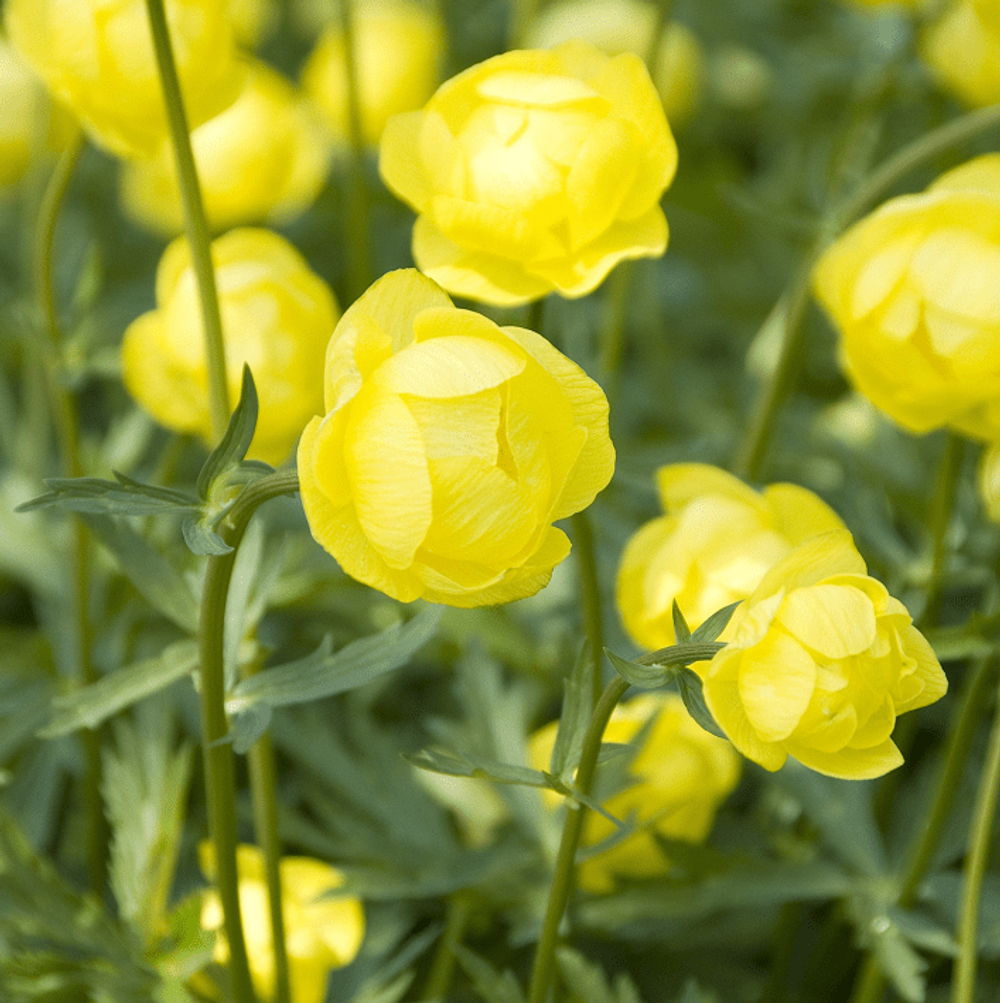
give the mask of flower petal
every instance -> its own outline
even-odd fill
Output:
[[[820,655],[833,659],[842,659],[865,652],[874,644],[876,634],[876,617],[871,601],[863,592],[848,586],[819,584],[789,591],[775,618],[801,643]]]
[[[816,683],[816,665],[812,657],[795,639],[772,630],[757,644],[740,652],[738,671],[738,691],[747,717],[760,739],[766,742],[779,742],[789,737],[799,724],[812,699]]]
[[[832,753],[822,752],[802,744],[788,742],[786,746],[788,753],[804,765],[824,775],[843,779],[860,780],[879,777],[903,764],[903,757],[891,739],[869,748],[857,749],[849,746]]]

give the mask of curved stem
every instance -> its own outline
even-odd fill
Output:
[[[46,340],[44,374],[61,457],[61,466],[65,477],[81,477],[84,472],[80,451],[79,425],[75,401],[66,384],[62,364],[62,340],[53,272],[53,250],[59,213],[84,145],[83,133],[77,130],[58,162],[50,178],[41,203],[33,255],[34,286]],[[102,768],[100,753],[102,729],[87,729],[82,734],[85,763],[85,808],[87,820],[87,855],[89,883],[94,894],[102,895],[106,878],[109,830],[101,794]],[[90,655],[92,635],[88,605],[90,589],[90,537],[82,521],[75,515],[71,522],[70,577],[72,585],[76,674],[81,685],[92,683],[97,679]]]
[[[369,243],[369,199],[365,176],[365,148],[362,126],[360,84],[357,58],[358,52],[354,13],[351,0],[339,0],[341,27],[344,44],[349,141],[351,150],[348,201],[346,217],[346,241],[348,253],[349,294],[352,301],[361,295],[369,285],[370,248]]]
[[[568,802],[566,815],[540,939],[536,949],[527,1003],[544,1003],[551,981],[559,929],[572,889],[575,858],[580,839],[586,808],[578,803]],[[605,689],[593,712],[583,743],[581,758],[576,777],[576,786],[583,795],[590,793],[605,728],[615,707],[629,687],[629,683],[617,675]]]
[[[762,466],[774,421],[795,374],[802,341],[801,321],[809,301],[812,267],[831,239],[884,196],[909,173],[946,150],[1000,124],[1000,104],[971,112],[923,136],[888,159],[848,196],[833,208],[820,228],[820,234],[806,253],[798,272],[765,322],[765,326],[771,324],[779,311],[783,313],[783,334],[778,361],[767,382],[760,392],[734,465],[734,472],[747,479],[756,479]]]
[[[1000,786],[1000,704],[996,709],[983,773],[977,795],[973,821],[970,830],[957,935],[959,953],[952,985],[952,1003],[973,1003],[977,962],[979,906],[982,884],[988,857]]]
[[[215,848],[218,889],[224,913],[224,927],[230,953],[229,966],[233,997],[240,1003],[254,1000],[239,903],[236,855],[237,844],[233,750],[227,740],[228,724],[225,709],[224,632],[226,602],[237,551],[250,519],[258,506],[269,499],[297,491],[297,474],[293,471],[276,471],[249,484],[237,500],[220,530],[220,534],[232,550],[225,554],[208,558],[202,598],[199,636],[201,721],[205,778],[210,834]]]
[[[163,0],[146,0],[147,11],[173,145],[185,223],[185,231],[198,287],[202,313],[208,374],[210,426],[213,442],[218,442],[224,433],[230,413],[230,406],[222,325],[210,247],[211,243],[190,138],[190,134],[171,45]]]
[[[603,662],[604,639],[601,598],[592,526],[586,510],[572,516],[573,530],[581,583],[582,601],[591,661],[593,692],[593,705],[597,704],[602,691],[601,671]]]

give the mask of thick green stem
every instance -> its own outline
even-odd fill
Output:
[[[268,499],[297,491],[298,483],[295,471],[279,471],[248,485],[234,505],[219,533],[232,549],[229,553],[208,558],[202,598],[199,640],[201,720],[205,779],[210,834],[215,849],[217,886],[224,914],[224,928],[230,951],[229,969],[234,1001],[250,1003],[255,999],[251,982],[239,903],[236,855],[237,844],[234,767],[232,745],[227,741],[228,725],[225,708],[224,633],[226,601],[237,551],[249,521],[257,507]]]
[[[185,223],[185,230],[200,296],[208,374],[210,427],[213,442],[218,442],[224,433],[230,412],[224,341],[214,270],[211,255],[211,244],[180,86],[162,0],[145,0],[174,152]]]
[[[291,991],[283,906],[284,902],[280,870],[281,846],[278,825],[275,755],[270,735],[265,732],[248,752],[251,791],[256,837],[264,855],[275,970],[275,986],[274,1003],[291,1003]]]
[[[601,597],[592,526],[586,510],[572,516],[573,534],[579,569],[584,617],[592,667],[593,705],[597,704],[602,691],[601,669],[603,662],[604,640]]]
[[[351,0],[338,0],[345,55],[346,89],[350,151],[348,203],[346,217],[349,295],[352,301],[360,296],[370,284],[369,208],[369,195],[365,178],[365,145],[362,124],[360,82],[357,57],[358,53],[353,6]]]
[[[75,401],[66,384],[62,356],[63,346],[53,274],[53,250],[59,213],[84,144],[82,133],[77,131],[66,148],[50,178],[41,203],[33,256],[34,285],[46,340],[44,372],[50,406],[60,450],[63,476],[80,477],[84,472],[80,449],[79,425]],[[106,878],[109,832],[101,794],[102,768],[100,752],[101,730],[86,729],[82,734],[86,767],[84,799],[87,822],[87,862],[90,885],[95,894],[102,896]],[[70,577],[72,592],[76,675],[81,685],[93,683],[96,677],[90,654],[92,636],[88,604],[90,588],[90,539],[84,523],[75,515],[71,522]]]
[[[528,1003],[544,1003],[550,986],[560,925],[572,891],[576,851],[580,841],[586,808],[577,802],[569,800],[540,939],[536,949],[528,996]],[[605,728],[615,707],[630,685],[617,675],[607,686],[596,706],[586,733],[575,781],[577,789],[586,796],[590,793]]]
[[[964,882],[956,937],[960,948],[952,984],[952,1003],[974,1003],[978,950],[979,902],[989,851],[1000,786],[1000,703],[994,710],[995,715],[985,764],[977,796],[964,869]]]
[[[1000,104],[968,113],[922,137],[887,160],[829,213],[817,239],[807,252],[791,284],[765,322],[766,327],[778,319],[782,326],[782,336],[777,363],[760,392],[734,465],[734,471],[744,478],[756,480],[761,469],[777,414],[794,377],[800,353],[802,338],[802,319],[809,301],[811,272],[815,262],[833,237],[887,194],[908,174],[945,151],[1000,124]]]

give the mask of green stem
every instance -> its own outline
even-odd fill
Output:
[[[237,844],[234,767],[232,745],[227,741],[228,725],[225,708],[224,633],[226,600],[239,544],[256,508],[268,499],[295,492],[299,486],[295,470],[283,470],[263,477],[247,486],[237,500],[220,530],[220,534],[232,550],[228,553],[208,558],[202,598],[199,638],[201,719],[205,778],[210,834],[215,849],[218,890],[224,914],[224,927],[230,953],[229,967],[233,996],[237,1003],[249,1003],[254,1000],[239,904],[236,852]]]
[[[572,516],[573,533],[581,583],[582,601],[592,669],[593,705],[597,704],[602,691],[602,673],[604,638],[601,597],[592,526],[586,510]]]
[[[930,514],[930,526],[933,542],[933,554],[930,576],[925,589],[926,597],[921,622],[927,624],[935,622],[941,597],[945,565],[947,558],[947,533],[962,465],[965,443],[964,438],[954,433],[949,433],[940,462]]]
[[[275,970],[275,988],[274,1003],[291,1003],[291,991],[283,906],[284,902],[280,870],[281,844],[279,833],[276,794],[276,769],[274,748],[269,734],[264,733],[248,752],[249,769],[256,838],[264,854]]]
[[[600,350],[599,371],[602,375],[612,415],[614,415],[620,381],[620,371],[624,349],[625,315],[636,263],[632,261],[624,261],[617,266],[607,281],[606,313]]]
[[[964,869],[965,873],[957,933],[959,953],[952,985],[952,1003],[974,1003],[976,977],[980,895],[988,857],[1000,785],[1000,704],[996,709],[983,773],[978,791]]]
[[[782,323],[783,333],[777,363],[759,394],[734,466],[735,472],[747,479],[756,479],[761,469],[777,414],[795,375],[802,342],[802,319],[809,301],[812,268],[822,252],[835,236],[887,194],[908,174],[943,152],[1000,124],[1000,104],[971,112],[923,136],[884,162],[850,195],[833,208],[820,228],[820,234],[807,253],[795,277],[765,322],[765,327],[773,323],[777,316]]]
[[[355,23],[351,0],[338,0],[345,55],[346,89],[350,151],[348,203],[346,217],[349,297],[352,301],[360,296],[370,284],[369,209],[369,195],[365,179],[365,159],[366,153],[362,128],[360,83],[358,71]]]
[[[59,214],[84,145],[83,134],[77,131],[63,153],[50,178],[41,203],[33,256],[34,284],[46,339],[44,372],[50,405],[61,455],[61,467],[65,477],[81,477],[84,472],[81,456],[79,425],[75,400],[66,385],[62,356],[62,341],[53,271],[53,251]],[[102,729],[87,729],[82,734],[85,764],[85,810],[87,821],[87,865],[90,885],[95,894],[102,895],[106,879],[109,831],[101,793],[102,769],[100,754]],[[84,523],[75,515],[71,522],[70,577],[72,588],[76,674],[81,685],[91,684],[97,679],[90,655],[92,636],[88,604],[90,589],[90,539]]]
[[[222,324],[211,252],[211,244],[180,86],[164,10],[164,0],[145,0],[174,152],[185,223],[185,231],[198,287],[202,314],[208,375],[210,427],[213,443],[221,439],[229,419],[230,405]]]
[[[449,897],[445,926],[434,956],[423,994],[421,998],[428,1001],[445,1000],[455,968],[455,957],[453,949],[461,940],[470,915],[472,903],[471,897],[466,892],[458,892]]]
[[[993,681],[996,665],[993,658],[984,658],[977,663],[963,690],[960,704],[947,732],[948,738],[940,775],[935,786],[934,800],[927,811],[922,813],[923,824],[918,837],[908,856],[897,900],[899,906],[906,910],[914,905],[921,884],[931,865],[943,830],[949,818],[964,768],[967,763],[976,729],[982,717]],[[882,997],[886,981],[873,956],[868,955],[856,984],[850,1003],[877,1003]]]
[[[572,891],[576,851],[580,841],[586,808],[577,802],[569,800],[540,939],[536,949],[527,1003],[545,1003],[552,977],[559,928]],[[604,691],[593,712],[583,743],[581,758],[576,777],[576,787],[585,796],[590,793],[605,728],[615,707],[629,687],[629,683],[619,676],[615,676]]]

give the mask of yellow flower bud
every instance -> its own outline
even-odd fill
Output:
[[[653,835],[694,843],[704,842],[710,831],[719,805],[738,784],[741,761],[730,744],[711,735],[693,721],[678,695],[661,691],[644,693],[617,706],[604,733],[604,742],[629,745],[643,732],[642,744],[628,768],[636,782],[603,803],[603,808],[620,821],[631,820],[640,830],[594,856],[584,859],[577,870],[580,886],[596,893],[612,891],[616,877],[642,878],[664,873],[670,866]],[[558,723],[552,721],[529,738],[529,761],[535,769],[548,769]],[[617,826],[593,811],[585,820],[582,844],[590,848],[614,835]],[[559,796],[546,791],[546,800],[553,805]]]
[[[267,230],[246,228],[231,231],[212,243],[226,351],[227,377],[231,401],[238,399],[243,365],[249,363],[259,394],[259,419],[249,456],[277,464],[287,456],[306,421],[322,406],[322,358],[339,311],[329,286],[311,270],[296,249],[283,238]],[[126,330],[122,347],[123,380],[130,393],[158,422],[173,430],[199,434],[208,439],[210,432],[206,361],[199,293],[186,239],[178,238],[168,247],[159,264],[156,281],[157,308],[137,318]]]
[[[822,774],[847,779],[866,779],[880,776],[903,763],[902,756],[890,737],[897,715],[930,704],[945,694],[948,682],[932,649],[914,625],[905,607],[870,576],[847,530],[835,530],[809,540],[768,571],[751,597],[735,612],[732,638],[703,670],[705,700],[716,721],[740,752],[769,770],[779,770],[789,755]]]
[[[385,130],[380,151],[380,171],[387,185],[419,213],[413,232],[413,253],[418,267],[450,292],[499,306],[524,303],[555,291],[573,298],[593,291],[619,260],[662,255],[667,243],[667,226],[659,201],[676,170],[677,150],[657,93],[641,59],[629,52],[611,58],[585,42],[567,42],[551,50],[511,51],[479,63],[443,84],[422,110],[392,117]]]
[[[70,107],[95,143],[122,157],[151,156],[169,133],[146,7],[142,0],[6,0],[6,21],[11,40],[56,98]],[[223,0],[166,0],[165,7],[189,126],[193,128],[225,108],[235,99],[242,82],[242,68],[235,62],[233,40]]]
[[[340,563],[347,574],[404,602],[418,598],[463,607],[507,602],[538,592],[570,550],[568,538],[551,524],[588,506],[613,475],[614,451],[608,435],[608,405],[602,390],[581,370],[536,333],[516,327],[499,328],[480,314],[455,308],[440,286],[413,269],[389,272],[352,305],[337,326],[326,353],[324,418],[313,418],[303,433],[297,456],[301,496],[312,534]]]
[[[285,857],[278,862],[282,884],[282,903],[292,1003],[323,1003],[329,971],[349,964],[358,953],[365,933],[365,916],[361,901],[350,895],[330,895],[345,883],[342,872],[316,859],[304,857]],[[238,893],[252,981],[257,995],[265,1003],[275,999],[275,960],[269,913],[269,899],[264,858],[257,846],[241,845],[237,849]],[[201,928],[217,932],[213,959],[223,965],[229,960],[229,947],[223,931],[222,905],[217,892],[211,889],[202,896]],[[204,843],[198,848],[203,871],[210,879],[214,878],[215,862],[212,844]]]
[[[35,75],[19,56],[16,50],[0,38],[0,186],[11,186],[21,179],[34,157],[59,145],[59,109],[55,108]]]
[[[810,536],[844,526],[836,514],[812,492],[792,484],[773,484],[758,493],[722,469],[695,462],[664,466],[657,471],[658,488],[665,515],[646,523],[630,538],[623,553],[617,577],[616,603],[626,630],[639,647],[656,649],[676,643],[671,608],[675,600],[692,630],[720,608],[749,597],[769,568]]]
[[[1000,438],[1000,242],[1000,154],[979,157],[943,175],[922,194],[894,198],[850,228],[823,255],[814,272],[814,291],[840,332],[844,365],[854,385],[880,409],[909,431],[920,434],[945,425],[978,439]]]
[[[212,228],[220,231],[238,224],[256,222],[286,222],[303,212],[314,200],[326,178],[330,149],[310,106],[283,77],[261,62],[252,63],[247,82],[238,99],[221,113],[195,129],[191,138],[206,215]],[[121,196],[125,209],[134,220],[158,233],[175,234],[183,230],[184,220],[172,145],[167,141],[154,158],[125,162],[121,169]]]
[[[545,8],[528,33],[528,45],[533,48],[549,48],[571,39],[583,39],[611,56],[630,51],[643,58],[653,57],[654,81],[661,97],[668,122],[674,127],[689,119],[696,107],[702,86],[704,71],[704,59],[697,37],[685,26],[676,21],[666,25],[654,48],[654,34],[658,18],[654,4],[640,0],[565,0]]]
[[[359,98],[362,140],[368,145],[376,146],[391,115],[420,108],[434,90],[439,78],[439,65],[445,50],[445,29],[432,7],[403,0],[363,0],[354,6],[355,56]],[[341,144],[347,144],[349,135],[346,54],[343,32],[335,25],[322,34],[303,71],[303,86],[322,113],[330,130]]]
[[[921,44],[923,58],[942,85],[970,106],[984,106],[1000,101],[1000,15],[998,6],[961,0],[951,5],[924,33]]]

